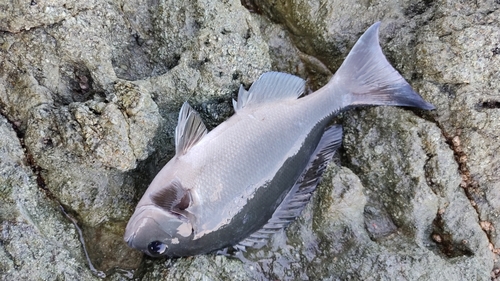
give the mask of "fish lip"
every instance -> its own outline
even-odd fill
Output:
[[[129,220],[126,227],[124,236],[124,240],[131,248],[135,248],[131,245],[137,233],[138,228],[133,229],[132,227],[137,223],[137,220],[140,216],[147,208],[136,208],[136,209]]]
[[[128,236],[126,231],[125,233],[124,237],[124,241],[130,246],[130,242],[133,241],[133,237],[135,236],[135,232],[129,235]]]
[[[134,248],[132,245],[133,245],[133,241],[135,237],[136,233],[134,232],[128,235],[127,236],[127,232],[126,233],[125,231],[124,240],[128,245],[129,247]]]
[[[133,237],[132,239],[126,240],[125,241],[127,244],[129,248],[136,249],[133,245]]]

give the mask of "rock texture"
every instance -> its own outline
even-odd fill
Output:
[[[500,4],[495,0],[469,1],[304,1],[207,1],[146,0],[109,2],[96,0],[79,3],[62,0],[0,3],[0,280],[100,280],[156,280],[161,279],[198,280],[249,280],[262,279],[297,280],[396,280],[491,280],[500,272],[499,251],[500,169],[499,152],[500,118]],[[210,255],[174,260],[146,258],[126,246],[122,239],[125,224],[151,179],[173,154],[173,133],[180,105],[187,100],[198,110],[211,129],[231,115],[231,98],[235,98],[240,84],[248,86],[265,70],[287,71],[308,79],[311,91],[323,85],[340,65],[351,47],[367,27],[379,19],[382,23],[380,38],[385,55],[422,96],[438,108],[432,112],[394,108],[353,109],[338,118],[345,128],[344,144],[336,164],[329,167],[325,179],[301,217],[286,230],[277,234],[266,248],[246,252],[242,260]]]

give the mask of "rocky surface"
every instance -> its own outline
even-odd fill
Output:
[[[486,280],[497,278],[498,265],[500,192],[499,159],[500,60],[499,2],[493,0],[452,2],[446,1],[332,1],[322,4],[309,1],[213,1],[202,0],[183,2],[172,0],[74,3],[65,0],[0,3],[0,264],[0,280],[100,280],[157,280],[161,278],[187,280],[321,279],[382,280],[393,279],[456,280]],[[308,79],[312,91],[324,84],[339,66],[356,40],[370,24],[382,20],[380,39],[386,56],[423,97],[438,108],[432,112],[394,108],[354,109],[338,118],[346,130],[338,165],[331,165],[323,182],[300,218],[262,249],[248,251],[241,260],[211,255],[172,260],[146,258],[126,246],[122,239],[125,224],[149,182],[173,153],[173,132],[181,103],[188,100],[201,114],[210,129],[232,114],[230,106],[240,84],[249,85],[266,70],[286,71]]]

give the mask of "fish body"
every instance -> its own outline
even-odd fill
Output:
[[[140,201],[126,228],[125,240],[131,247],[136,248],[151,256],[188,256],[206,253],[229,246],[243,247],[259,245],[268,238],[268,234],[284,226],[299,214],[317,184],[326,165],[341,142],[342,130],[339,125],[324,129],[332,118],[340,112],[354,106],[365,105],[387,105],[410,106],[433,110],[432,105],[424,101],[386,60],[378,43],[378,22],[365,32],[329,83],[312,94],[299,98],[304,91],[305,81],[295,76],[277,72],[264,73],[248,90],[240,89],[237,102],[233,101],[235,112],[233,116],[208,133],[197,113],[186,102],[182,107],[176,132],[176,155],[165,165],[152,182]]]

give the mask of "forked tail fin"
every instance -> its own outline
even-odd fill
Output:
[[[378,34],[380,22],[377,22],[370,27],[359,39],[343,63],[329,83],[334,87],[339,87],[344,92],[348,92],[344,101],[344,106],[373,105],[384,105],[407,106],[430,110],[435,108],[433,105],[425,101],[420,95],[416,93],[400,74],[390,64],[382,52],[378,38]]]

